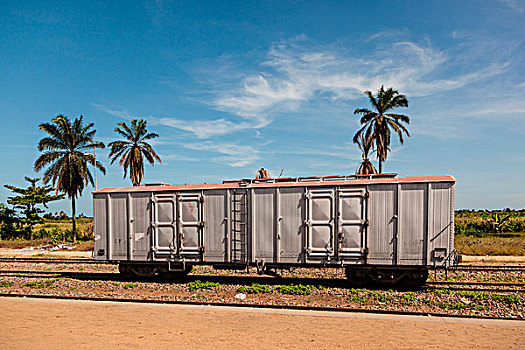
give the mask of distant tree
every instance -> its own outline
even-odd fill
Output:
[[[31,233],[31,240],[32,238],[32,231],[33,225],[42,221],[40,214],[45,211],[39,207],[41,205],[48,209],[47,203],[65,198],[63,194],[55,195],[50,195],[50,192],[55,191],[52,185],[43,186],[36,186],[36,183],[41,179],[37,178],[33,178],[25,177],[25,180],[30,183],[30,186],[23,188],[10,185],[5,185],[3,186],[20,195],[16,196],[8,197],[7,203],[13,205],[15,209],[20,210],[25,217],[22,222],[28,225]]]
[[[77,235],[76,226],[76,215],[75,200],[89,183],[93,184],[93,178],[88,167],[88,163],[99,169],[105,174],[105,168],[99,161],[95,161],[94,156],[88,152],[95,148],[104,148],[104,143],[93,141],[96,133],[93,122],[83,126],[83,115],[71,122],[67,116],[59,115],[49,123],[41,123],[39,128],[49,135],[39,140],[38,150],[43,152],[35,162],[34,169],[38,172],[47,166],[43,179],[45,184],[51,182],[56,190],[65,194],[72,200],[73,241],[76,242]]]
[[[20,227],[20,222],[16,215],[15,210],[10,208],[3,203],[0,203],[0,239],[10,239],[15,238],[19,231],[18,230]]]
[[[353,141],[357,143],[359,136],[364,134],[364,139],[373,138],[376,147],[375,151],[379,162],[379,173],[382,173],[382,163],[387,159],[391,137],[391,130],[397,133],[401,144],[404,144],[403,133],[410,137],[409,131],[402,123],[409,124],[410,120],[408,116],[400,114],[388,113],[387,112],[399,107],[408,107],[408,102],[405,96],[400,94],[392,88],[385,89],[382,85],[375,96],[369,91],[365,91],[365,95],[367,95],[374,110],[363,108],[357,108],[353,113],[362,115],[360,122],[363,126],[358,130],[354,136]]]
[[[370,151],[374,151],[373,141],[372,137],[366,138],[362,135],[360,135],[356,143],[362,152],[362,158],[363,160],[355,173],[359,175],[372,174],[377,174],[377,170],[369,159],[368,155]]]
[[[114,131],[126,139],[114,141],[108,144],[111,148],[110,156],[112,165],[119,157],[119,165],[124,168],[124,179],[127,175],[128,169],[131,182],[135,186],[139,186],[144,176],[144,157],[153,166],[156,159],[161,164],[161,159],[147,141],[158,137],[159,135],[155,133],[148,133],[147,128],[147,122],[143,120],[132,119],[130,128],[125,122],[118,122]]]

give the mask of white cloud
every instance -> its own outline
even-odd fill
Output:
[[[270,48],[266,59],[260,66],[260,73],[246,76],[238,88],[224,94],[215,100],[214,108],[250,120],[265,120],[260,125],[267,125],[278,111],[293,111],[298,109],[302,102],[318,99],[349,100],[360,98],[365,90],[375,91],[380,85],[393,86],[410,97],[425,96],[460,88],[464,86],[501,73],[505,69],[505,64],[493,64],[479,69],[449,77],[439,77],[447,64],[453,64],[445,53],[434,48],[430,45],[420,45],[416,43],[405,41],[378,48],[367,57],[360,52],[348,52],[340,48],[324,47],[313,47],[304,40],[299,40],[299,45],[297,41],[277,43]]]
[[[501,3],[505,4],[511,8],[512,9],[521,13],[525,12],[525,8],[523,5],[523,3],[519,3],[518,0],[500,0]]]
[[[505,68],[505,64],[492,64],[473,70],[459,69],[464,73],[452,75],[445,73],[454,63],[446,53],[435,48],[428,44],[420,44],[408,41],[400,41],[383,46],[379,43],[385,34],[379,33],[369,39],[378,45],[368,56],[359,51],[348,51],[338,46],[324,46],[314,45],[304,36],[273,44],[267,53],[265,60],[257,66],[259,72],[245,75],[240,84],[235,82],[225,83],[229,76],[242,76],[242,71],[235,71],[235,65],[225,64],[233,71],[229,74],[220,68],[215,87],[211,86],[211,92],[217,96],[212,102],[206,101],[212,109],[227,113],[224,117],[210,120],[192,118],[188,119],[177,117],[147,117],[150,122],[171,127],[194,134],[197,138],[206,139],[248,129],[260,129],[269,125],[279,112],[297,111],[304,103],[314,101],[318,103],[340,100],[352,100],[363,97],[363,91],[368,90],[374,91],[382,85],[395,87],[402,93],[412,97],[427,96],[442,92],[460,88],[464,86],[501,73]],[[99,108],[115,116],[126,119],[131,119],[133,115],[125,110],[115,110],[102,105],[94,104]]]
[[[216,143],[209,141],[202,142],[184,144],[183,147],[193,150],[217,152],[224,155],[210,159],[213,161],[226,164],[233,167],[243,167],[251,164],[255,161],[259,159],[259,151],[251,146],[245,146],[232,143]]]
[[[92,103],[93,106],[109,114],[123,119],[130,120],[137,118],[136,116],[135,116],[131,113],[123,109],[119,110],[113,109],[106,106],[102,104],[94,103]]]
[[[159,124],[171,127],[193,133],[199,138],[209,138],[214,136],[223,135],[245,129],[256,129],[261,128],[269,124],[271,120],[262,119],[250,121],[243,121],[236,123],[223,118],[214,120],[184,120],[173,118],[157,118],[151,117],[150,120],[155,124]]]
[[[161,159],[164,161],[169,160],[181,161],[192,162],[199,161],[199,159],[182,155],[174,154],[168,154],[166,155],[161,155]]]

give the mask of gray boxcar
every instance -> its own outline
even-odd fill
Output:
[[[93,193],[94,211],[95,259],[118,262],[121,273],[127,276],[145,277],[160,274],[166,276],[179,276],[189,271],[195,264],[209,264],[219,268],[242,268],[255,265],[260,271],[293,266],[341,267],[346,269],[347,276],[354,284],[363,284],[371,280],[420,284],[426,280],[429,267],[452,265],[455,257],[454,242],[454,188],[455,180],[452,176],[398,177],[395,173],[368,176],[335,176],[292,178],[233,180],[217,184],[181,185],[151,184],[139,187],[104,188]]]

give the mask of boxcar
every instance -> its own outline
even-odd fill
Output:
[[[118,262],[120,272],[127,277],[145,277],[159,275],[166,277],[177,277],[189,272],[194,264],[207,264],[219,268],[237,269],[252,266],[263,272],[272,269],[295,267],[332,267],[345,268],[347,277],[356,285],[374,281],[403,282],[413,285],[424,283],[430,267],[443,267],[454,263],[454,178],[450,176],[400,177],[395,174],[361,175],[287,178],[230,180],[215,184],[170,185],[159,183],[136,187],[104,188],[93,193],[94,213],[94,259]]]

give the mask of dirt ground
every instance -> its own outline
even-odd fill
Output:
[[[50,299],[0,298],[0,326],[3,331],[0,340],[0,349],[26,349],[30,348],[49,349],[119,348],[134,349],[156,348],[197,349],[283,349],[309,348],[316,349],[351,348],[412,349],[434,346],[441,348],[518,349],[525,345],[525,322],[386,315],[349,313],[251,309],[199,306],[152,305],[106,302],[61,301]]]

